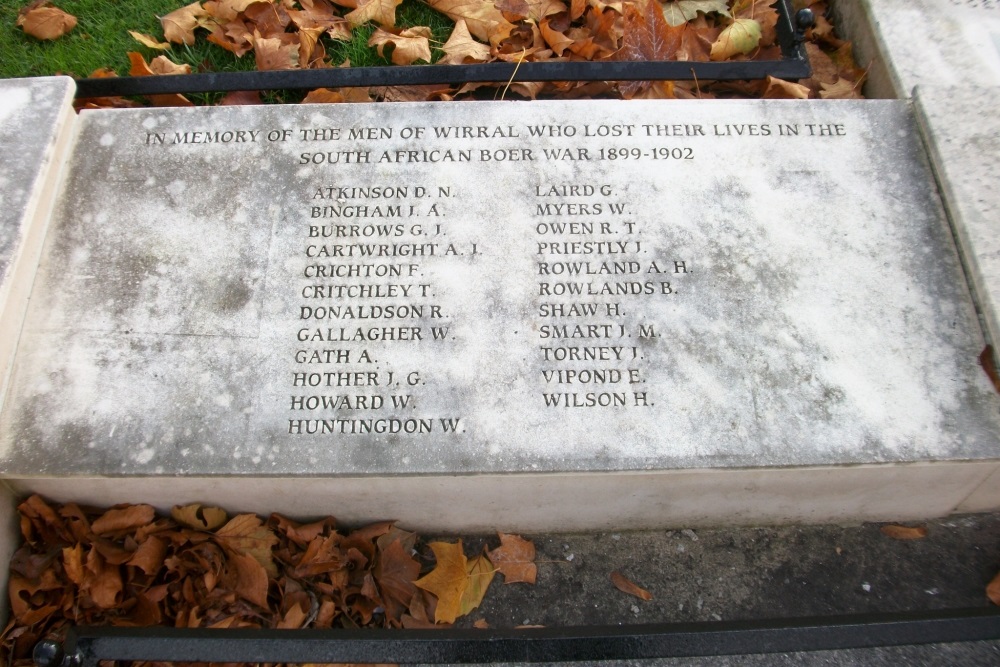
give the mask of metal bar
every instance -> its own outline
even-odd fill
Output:
[[[717,62],[546,62],[481,64],[337,68],[297,70],[207,73],[184,75],[81,79],[77,81],[76,98],[162,94],[178,94],[251,90],[306,89],[366,86],[371,87],[437,84],[451,85],[475,82],[581,81],[672,80],[736,80],[759,79],[769,76],[785,79],[798,79],[810,76],[808,61],[780,60],[775,61]]]
[[[169,76],[90,78],[77,80],[76,98],[239,91],[244,90],[293,90],[346,87],[370,87],[447,84],[563,81],[750,80],[771,76],[792,81],[811,76],[811,69],[801,37],[793,22],[789,0],[777,0],[775,4],[779,15],[777,30],[783,59],[763,61],[695,62],[677,61],[623,62],[557,61],[513,63],[499,62],[481,64],[367,67],[269,71],[224,72]]]
[[[134,660],[220,662],[285,662],[466,663],[610,660],[793,652],[1000,639],[1000,608],[977,608],[923,612],[727,622],[508,630],[225,630],[150,628],[79,628],[71,630],[65,643],[66,665],[96,665],[99,660]]]

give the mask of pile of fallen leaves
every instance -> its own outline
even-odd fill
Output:
[[[200,36],[240,57],[253,56],[258,70],[314,69],[334,66],[326,52],[331,41],[352,39],[353,30],[370,23],[377,26],[367,44],[397,66],[433,61],[432,48],[441,50],[437,65],[457,63],[572,61],[707,61],[780,60],[781,54],[777,41],[778,12],[764,0],[624,0],[608,3],[600,0],[420,0],[455,22],[447,42],[435,44],[429,26],[396,26],[396,9],[404,0],[209,0],[190,4],[161,17],[164,39],[134,32],[131,36],[148,48],[168,52],[176,45],[192,45]],[[812,8],[818,21],[806,34],[806,46],[813,71],[812,78],[796,83],[773,78],[748,82],[516,82],[509,90],[531,99],[539,97],[710,98],[724,96],[779,98],[859,98],[865,72],[855,65],[850,44],[836,37],[825,0],[794,0],[794,9]],[[458,86],[432,85],[374,89],[356,88],[313,90],[306,102],[393,100],[448,100],[469,96],[488,83]],[[190,73],[191,65],[176,63],[163,54],[148,62],[138,53],[130,53],[132,76]],[[18,21],[27,32],[35,14],[50,39],[53,25],[63,25],[70,31],[76,21],[60,20],[49,0],[36,0]],[[176,94],[153,100],[153,104],[191,104]],[[124,106],[129,101],[108,99],[92,101],[90,106]],[[230,99],[230,104],[258,101],[245,93]],[[110,70],[100,70],[91,76],[115,76]]]
[[[169,516],[158,516],[151,505],[121,505],[105,510],[70,504],[52,506],[36,494],[18,506],[23,543],[10,564],[9,595],[12,618],[2,637],[3,662],[29,660],[34,645],[45,637],[61,638],[67,625],[166,626],[185,628],[275,628],[442,627],[479,606],[496,572],[508,583],[536,581],[534,544],[515,535],[500,534],[500,546],[467,559],[461,543],[421,542],[417,535],[384,521],[343,534],[332,517],[303,524],[273,513],[266,521],[251,513],[229,517],[224,510],[193,505],[175,507]]]

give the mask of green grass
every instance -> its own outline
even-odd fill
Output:
[[[55,0],[55,5],[78,18],[78,26],[67,35],[51,42],[41,42],[26,35],[15,25],[18,9],[30,0],[0,0],[0,78],[8,78],[62,74],[83,77],[100,68],[111,68],[120,75],[127,75],[129,70],[128,51],[139,51],[149,60],[162,53],[140,45],[128,33],[129,29],[163,39],[159,17],[187,4],[191,0]],[[252,53],[241,58],[205,40],[206,31],[198,30],[196,43],[192,46],[176,45],[164,54],[176,62],[189,64],[197,71],[229,71],[252,70],[255,66]],[[406,0],[397,10],[398,26],[428,25],[433,30],[432,56],[435,61],[441,56],[440,48],[447,39],[453,25],[451,21],[417,0]],[[390,61],[379,57],[375,49],[366,45],[374,26],[361,26],[349,42],[325,41],[329,58],[335,66],[347,59],[355,66],[387,65]]]

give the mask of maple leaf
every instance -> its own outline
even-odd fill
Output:
[[[449,38],[442,48],[445,55],[437,62],[441,64],[460,64],[468,62],[486,62],[490,56],[490,47],[473,39],[466,23],[463,19],[458,19]]]
[[[278,538],[268,527],[264,526],[259,518],[252,514],[243,514],[235,517],[214,533],[216,540],[222,545],[234,551],[250,555],[259,562],[270,576],[276,576],[277,570],[273,562],[272,547],[278,543]]]
[[[667,2],[663,7],[664,16],[669,25],[676,27],[696,18],[699,12],[706,14],[715,13],[731,18],[727,0],[676,0],[671,2]]]
[[[725,60],[735,55],[749,53],[757,47],[761,39],[761,26],[759,22],[753,19],[736,19],[726,28],[722,32],[712,47],[710,55],[711,60],[716,61]]]
[[[167,50],[171,48],[171,44],[168,42],[159,42],[151,36],[134,31],[128,31],[129,35],[141,44],[149,48],[157,50]]]
[[[193,45],[195,41],[194,30],[198,27],[206,27],[206,21],[209,15],[198,1],[169,13],[160,19],[164,32],[165,38],[168,42],[181,43],[188,45]]]
[[[468,561],[466,570],[468,578],[468,583],[460,599],[458,615],[463,616],[468,614],[480,605],[490,584],[495,576],[496,570],[491,562],[484,554],[479,554],[475,559]]]
[[[646,601],[652,600],[653,596],[650,592],[640,587],[628,579],[619,572],[616,571],[611,573],[611,580],[614,586],[621,591]]]
[[[404,548],[403,541],[398,539],[382,548],[374,567],[372,573],[381,591],[386,613],[389,618],[398,622],[416,591],[414,583],[420,573],[420,565]]]
[[[498,571],[504,575],[505,584],[520,582],[535,584],[537,576],[537,567],[534,562],[536,551],[532,542],[517,535],[498,533],[501,542],[501,546],[489,552],[489,558]]]
[[[454,21],[464,20],[470,33],[480,40],[487,41],[495,46],[508,37],[514,27],[489,0],[427,0],[427,4],[436,10],[444,14]]]
[[[384,48],[388,45],[394,46],[391,56],[391,61],[397,65],[410,65],[419,59],[430,63],[431,57],[429,38],[433,36],[429,27],[414,27],[402,31],[397,34],[390,33],[380,28],[375,30],[368,42],[368,46],[376,46],[379,57],[385,57]]]
[[[70,32],[77,24],[76,17],[52,6],[47,2],[31,5],[19,15],[16,21],[16,25],[22,28],[25,33],[40,40],[54,40]]]
[[[182,506],[174,506],[171,510],[171,516],[178,524],[197,530],[213,531],[225,524],[228,517],[226,512],[220,508],[204,507],[199,503]]]
[[[567,6],[560,0],[499,0],[493,5],[500,11],[518,19],[531,19],[537,22],[550,15],[568,11]]]
[[[349,41],[352,35],[349,21],[334,13],[332,4],[326,0],[306,0],[300,3],[304,9],[299,10],[289,9],[287,12],[292,22],[300,29],[322,27],[331,39]],[[342,2],[338,4],[355,8],[357,3],[346,4]]]
[[[461,540],[456,544],[433,542],[428,545],[436,556],[436,566],[429,574],[413,582],[414,585],[435,595],[437,599],[437,607],[434,614],[436,623],[453,623],[459,614],[462,597],[469,582],[467,559],[463,552]]]
[[[395,28],[395,10],[401,4],[403,0],[363,0],[357,8],[345,15],[345,18],[354,28],[369,22],[375,22],[386,28]]]
[[[243,21],[233,21],[223,25],[214,25],[207,39],[211,42],[216,44],[240,57],[251,51],[254,47],[254,35]]]
[[[205,11],[219,22],[225,23],[233,20],[242,12],[246,10],[249,6],[258,2],[260,0],[211,0],[204,3],[204,7]]]
[[[297,39],[292,43],[288,43],[283,37],[265,38],[255,31],[254,36],[254,53],[257,69],[261,71],[294,69],[299,67],[299,55],[300,44]]]
[[[182,73],[184,72],[173,72],[163,71],[169,69],[167,66],[161,63],[156,67],[162,71],[157,72],[152,68],[151,64],[146,62],[142,55],[136,52],[129,52],[128,55],[131,64],[130,71],[130,76],[146,76],[160,74]],[[178,94],[163,94],[161,95],[150,95],[149,98],[152,103],[157,106],[193,106],[193,103],[183,96]],[[160,55],[155,61],[160,58],[169,63],[170,61]],[[187,71],[191,71],[188,65],[183,67],[188,67]]]
[[[673,57],[681,43],[684,27],[672,27],[667,24],[656,0],[648,0],[644,13],[631,4],[625,5],[623,39],[621,48],[615,55],[615,60],[626,61],[660,61],[669,60]],[[650,82],[638,81],[630,81],[620,83],[619,89],[626,98],[630,98],[649,86]]]

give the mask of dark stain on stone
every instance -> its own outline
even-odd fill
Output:
[[[252,289],[242,280],[228,280],[219,291],[216,301],[216,306],[223,312],[230,313],[239,311],[249,302],[252,296]]]

